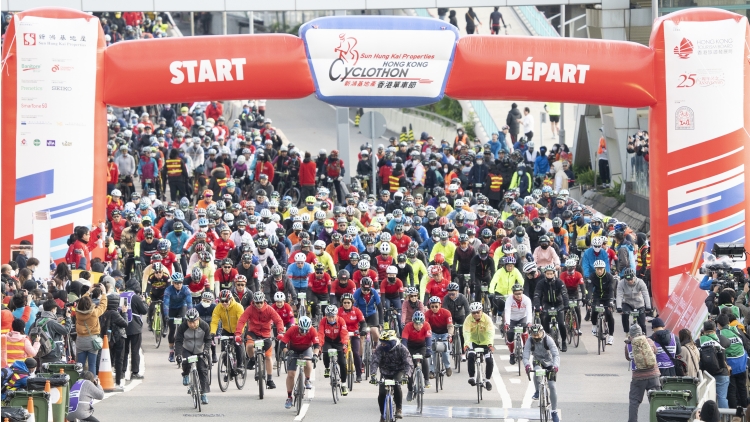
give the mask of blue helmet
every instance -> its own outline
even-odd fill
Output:
[[[184,280],[182,273],[178,272],[175,272],[171,277],[172,283],[177,283],[182,284]]]

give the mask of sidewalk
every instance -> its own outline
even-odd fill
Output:
[[[549,147],[559,140],[552,138],[552,134],[548,116],[547,123],[543,124],[540,131],[540,113],[544,112],[544,102],[531,102],[515,101],[521,111],[528,106],[534,119],[534,135],[533,140],[537,149],[543,145]],[[511,7],[500,7],[499,11],[508,26],[508,35],[519,36],[532,36]],[[497,126],[499,128],[505,125],[507,115],[513,101],[484,101],[485,105]],[[575,128],[576,104],[565,104],[565,119],[566,145],[573,147],[573,136]],[[477,7],[473,9],[481,22],[481,26],[477,26],[479,35],[490,35],[490,24],[489,17],[494,9],[493,7]],[[465,15],[469,8],[454,8],[457,16],[459,31],[462,36],[466,36],[466,24]],[[426,9],[433,17],[437,17],[437,9]]]

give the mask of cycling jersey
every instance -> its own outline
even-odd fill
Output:
[[[456,246],[454,243],[448,242],[444,245],[443,245],[442,241],[435,244],[430,253],[430,262],[434,261],[434,258],[437,253],[442,253],[445,258],[445,262],[450,266],[452,266],[454,261]]]
[[[447,309],[441,308],[436,312],[430,309],[425,312],[426,321],[430,324],[433,334],[448,334],[448,325],[453,325],[453,321],[451,313]]]
[[[356,290],[356,286],[353,280],[347,280],[347,283],[342,286],[340,282],[336,281],[331,283],[331,291],[336,297],[340,301],[341,296],[346,293],[350,293],[353,294]]]
[[[231,290],[234,285],[234,281],[238,273],[237,269],[233,268],[227,273],[221,268],[216,270],[214,274],[214,283],[219,282],[219,290]]]
[[[176,256],[173,252],[169,251],[164,255],[162,255],[162,262],[161,260],[162,265],[166,267],[171,275],[174,271],[174,263],[178,261]]]
[[[504,266],[498,270],[493,277],[490,283],[489,290],[490,292],[508,296],[512,295],[512,286],[515,284],[524,284],[524,279],[521,273],[516,267],[511,272],[507,272]]]
[[[285,326],[293,325],[295,321],[294,313],[291,307],[288,303],[284,303],[280,309],[276,304],[272,305],[273,310],[277,313],[282,320]]]
[[[157,276],[153,274],[148,277],[148,282],[151,286],[150,297],[152,301],[163,300],[164,295],[166,288],[170,285],[171,281],[170,277],[164,273],[161,277],[157,277]]]
[[[178,292],[173,285],[171,285],[165,289],[163,303],[167,309],[178,309],[183,307],[192,308],[193,306],[191,293],[188,287],[183,284],[182,288]]]
[[[220,260],[227,258],[231,250],[235,248],[235,243],[231,239],[225,241],[221,238],[217,238],[213,243],[215,251],[215,259]]]
[[[378,308],[381,303],[380,295],[374,290],[370,290],[369,294],[364,295],[360,288],[354,294],[354,305],[361,310],[365,317],[369,317],[374,314],[378,313]]]
[[[505,311],[503,315],[505,325],[510,325],[512,321],[520,321],[524,319],[527,323],[531,323],[533,321],[532,302],[528,296],[524,295],[520,301],[514,298],[516,297],[514,296],[505,301]]]
[[[352,276],[352,280],[355,284],[358,289],[360,286],[361,279],[366,276],[370,278],[373,282],[373,286],[378,286],[378,273],[372,269],[368,269],[365,275],[363,275],[361,270],[356,271]]]
[[[301,353],[312,347],[316,349],[320,347],[319,335],[316,329],[312,327],[305,333],[300,332],[299,327],[296,325],[289,328],[283,336],[281,341],[290,349],[297,353]]]
[[[413,349],[420,348],[427,346],[428,340],[431,344],[432,336],[432,327],[426,320],[420,330],[416,330],[413,322],[408,322],[405,326],[401,338],[403,344],[409,348]]]
[[[287,270],[287,275],[292,283],[295,289],[299,291],[303,291],[307,289],[308,285],[308,277],[311,273],[315,273],[311,265],[305,262],[301,269],[295,264],[290,265]]]
[[[271,326],[275,324],[278,333],[282,333],[285,329],[283,321],[277,312],[265,302],[259,310],[254,303],[248,306],[241,315],[234,330],[235,335],[240,335],[247,324],[247,331],[264,338],[270,338],[272,334]]]
[[[347,329],[350,332],[358,333],[360,327],[365,320],[364,316],[359,308],[352,306],[351,310],[347,310],[343,307],[338,308],[338,314],[344,321],[346,323]]]
[[[319,343],[322,344],[326,343],[333,344],[347,344],[349,340],[348,337],[348,332],[346,323],[343,318],[337,316],[333,324],[330,323],[326,318],[319,323]]]
[[[578,286],[584,284],[583,280],[583,276],[577,271],[575,271],[571,274],[565,271],[560,274],[560,278],[564,283],[567,289],[570,291],[578,289]]]
[[[428,282],[425,291],[425,302],[430,298],[428,297],[436,296],[440,298],[442,303],[443,298],[446,296],[449,283],[449,281],[444,278],[439,282],[433,279]]]
[[[379,255],[376,257],[377,269],[377,276],[378,280],[383,281],[387,278],[387,268],[395,264],[395,259],[389,255],[385,256],[383,255]]]
[[[395,244],[398,254],[405,254],[412,239],[408,236],[404,234],[400,236],[400,239],[398,235],[391,237],[391,243]]]
[[[404,287],[402,281],[397,278],[394,283],[391,283],[387,280],[380,284],[380,294],[387,299],[400,299],[404,291]]]
[[[308,286],[309,290],[316,294],[320,295],[329,293],[329,287],[331,283],[331,276],[327,273],[324,272],[319,279],[317,273],[313,273],[308,276]]]
[[[227,309],[222,304],[218,304],[214,309],[211,321],[211,333],[216,333],[217,331],[219,322],[221,322],[223,329],[228,332],[235,332],[239,318],[240,318],[244,311],[243,307],[237,301],[232,301]]]
[[[483,312],[479,321],[475,321],[473,314],[467,317],[464,322],[463,328],[464,344],[467,345],[473,344],[484,345],[489,345],[494,344],[494,337],[495,327],[490,316]]]
[[[206,277],[202,275],[200,279],[194,281],[190,275],[184,279],[184,283],[189,289],[193,298],[201,298],[203,291],[210,291],[210,286]]]

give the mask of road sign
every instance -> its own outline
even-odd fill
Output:
[[[386,132],[386,121],[384,117],[380,112],[370,111],[363,114],[361,118],[359,127],[363,135],[371,139],[379,138],[381,136]]]

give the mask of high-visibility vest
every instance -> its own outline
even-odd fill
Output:
[[[638,253],[637,260],[637,267],[644,267],[642,255],[643,255],[644,249],[646,249],[646,261],[645,268],[650,268],[651,263],[651,259],[650,248],[648,245],[643,245],[640,249]]]
[[[166,159],[167,173],[168,177],[178,176],[182,175],[182,163],[180,159]]]
[[[490,173],[490,190],[493,192],[499,192],[501,189],[503,183],[503,179],[501,175],[497,175]]]
[[[10,366],[17,360],[23,360],[26,358],[25,345],[26,338],[27,337],[23,336],[20,341],[16,342],[10,340],[8,337],[6,341],[7,359],[7,365]]]
[[[588,223],[580,227],[574,226],[576,228],[575,233],[576,231],[576,246],[579,250],[583,250],[587,249],[586,240],[589,229]]]
[[[224,188],[229,180],[228,178],[225,178],[221,179],[217,179],[217,181],[218,185],[222,188]]]
[[[390,177],[389,175],[389,189],[391,193],[395,193],[399,189],[400,181],[400,177],[391,175]]]

